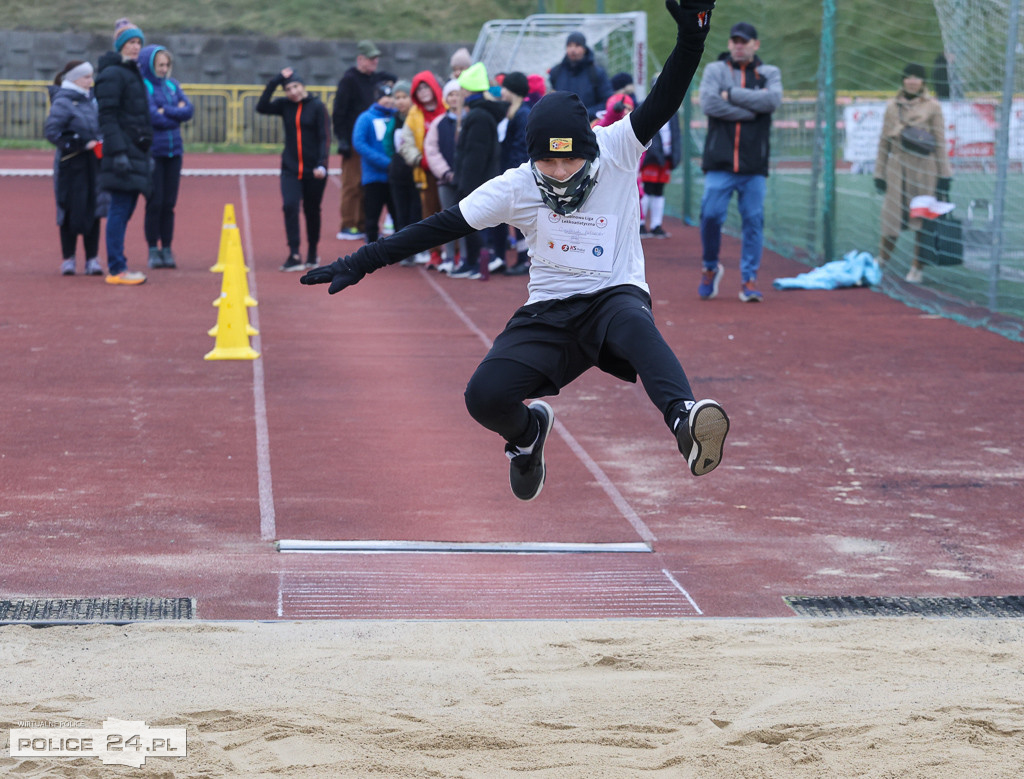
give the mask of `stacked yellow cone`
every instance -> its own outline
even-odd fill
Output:
[[[258,335],[258,331],[249,324],[247,308],[258,304],[249,294],[247,275],[239,233],[235,219],[233,205],[225,205],[218,259],[210,271],[222,273],[222,286],[220,295],[212,304],[218,308],[217,323],[207,334],[216,338],[215,348],[204,356],[205,360],[244,359],[256,359],[261,355],[250,347],[249,336]]]

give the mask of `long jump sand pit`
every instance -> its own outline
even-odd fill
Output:
[[[0,722],[62,721],[95,728],[108,718],[145,721],[151,727],[187,729],[187,757],[150,757],[141,768],[102,765],[98,758],[0,758],[0,770],[17,776],[308,777],[341,776],[534,777],[821,777],[825,776],[1016,777],[1024,760],[1024,621],[1017,619],[933,619],[905,618],[627,621],[408,621],[219,622],[0,628],[0,645],[6,670]]]

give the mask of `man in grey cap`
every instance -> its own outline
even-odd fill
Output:
[[[361,159],[352,144],[352,131],[357,117],[373,104],[377,77],[376,72],[381,52],[371,40],[361,40],[357,45],[356,64],[345,72],[338,84],[332,110],[333,131],[338,143],[338,150],[341,157],[341,200],[338,239],[364,239],[363,226],[365,219],[361,181]]]
[[[769,164],[769,144],[773,112],[781,105],[783,92],[780,68],[764,64],[756,54],[761,45],[754,25],[740,21],[731,27],[727,51],[705,67],[699,91],[701,108],[709,119],[702,164],[705,175],[705,187],[701,207],[701,234],[703,249],[703,273],[698,289],[699,297],[704,300],[716,297],[723,272],[719,259],[721,232],[732,194],[736,191],[742,226],[739,299],[743,302],[760,302],[763,298],[756,285],[763,245],[763,208]]]
[[[600,111],[604,110],[607,99],[614,92],[605,69],[596,64],[593,53],[586,44],[586,39],[583,33],[576,31],[569,34],[566,41],[566,52],[562,61],[551,68],[549,72],[549,80],[553,91],[567,91],[577,94],[586,107],[592,121]]]

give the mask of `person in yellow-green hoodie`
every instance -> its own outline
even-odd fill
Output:
[[[422,218],[441,212],[441,207],[436,178],[431,171],[423,152],[426,132],[432,122],[447,112],[442,96],[442,90],[432,72],[425,70],[415,74],[412,80],[411,95],[413,104],[402,127],[403,141],[398,147],[407,163],[413,170],[413,177],[420,194]],[[437,266],[441,263],[440,247],[435,247],[430,253],[432,266]]]

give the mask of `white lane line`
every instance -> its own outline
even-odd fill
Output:
[[[699,615],[703,615],[703,611],[698,606],[695,601],[670,572],[666,569],[662,569],[662,572],[675,587],[682,593],[693,608]]]
[[[561,422],[556,419],[555,429],[581,462],[594,477],[609,498],[623,516],[646,543],[651,544],[656,540],[656,536],[631,507],[610,479]],[[464,324],[482,341],[486,348],[490,349],[493,343],[429,273],[421,267],[419,271],[447,305]]]
[[[253,360],[253,373],[254,412],[260,517],[260,535],[262,540],[273,540],[276,536],[276,519],[273,495],[270,456],[269,433],[265,391],[264,356]],[[245,254],[248,259],[248,281],[251,296],[258,301],[258,293],[254,268],[254,250],[245,176],[239,175],[240,197],[240,208]],[[255,330],[260,330],[258,306],[249,309],[250,321]],[[260,335],[253,337],[253,349],[262,353]]]

